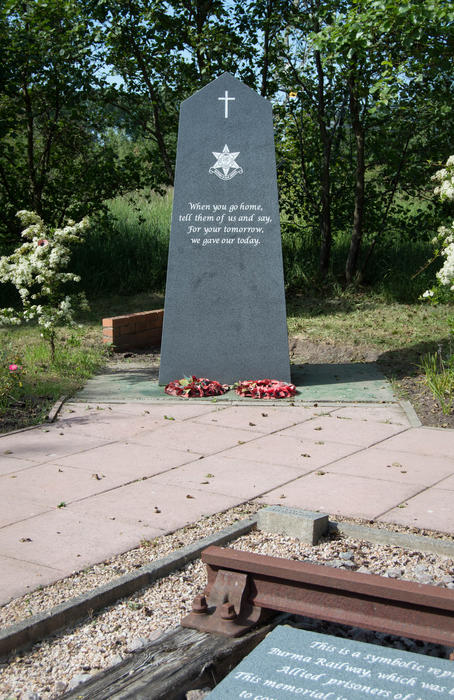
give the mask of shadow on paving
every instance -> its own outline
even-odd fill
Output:
[[[292,403],[321,401],[354,403],[361,402],[381,403],[397,401],[390,385],[375,363],[316,364],[292,365],[291,370],[292,380],[297,389],[297,395],[290,399],[281,399],[277,403]],[[76,401],[89,402],[145,401],[149,402],[170,401],[181,401],[179,397],[171,397],[164,393],[164,387],[158,384],[158,367],[111,368],[89,380],[83,389],[74,396]],[[194,401],[256,403],[257,400],[240,397],[232,390],[223,395],[213,398],[209,397],[189,400]]]

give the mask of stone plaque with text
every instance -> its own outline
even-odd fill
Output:
[[[394,700],[427,700],[454,698],[454,665],[452,661],[307,631],[279,625],[206,697],[212,700],[290,700],[294,698],[310,698],[314,700],[363,700],[367,698]]]
[[[267,378],[290,382],[290,374],[273,129],[271,104],[230,74],[226,73],[181,103],[173,210],[168,265],[159,382],[163,384],[194,374],[229,384],[238,380]]]

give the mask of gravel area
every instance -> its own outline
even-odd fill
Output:
[[[147,588],[128,597],[73,626],[35,645],[29,650],[11,656],[0,665],[0,700],[33,700],[55,698],[91,675],[116,663],[168,629],[178,625],[181,617],[190,610],[192,599],[205,585],[204,568],[199,559]],[[306,545],[292,538],[255,531],[232,542],[232,547],[264,554],[308,561],[351,570],[378,574],[392,578],[400,578],[454,589],[454,562],[451,558],[336,536],[324,537],[317,546]],[[2,609],[2,624],[24,617],[25,605],[33,612],[47,608],[172,551],[252,514],[260,506],[252,503],[216,516],[203,519],[196,524],[134,550],[31,595],[11,602]],[[441,656],[446,655],[445,648],[358,630],[350,630],[339,625],[303,620],[302,626],[358,639]]]
[[[221,530],[238,521],[253,516],[263,505],[256,503],[247,503],[218,514],[208,516],[171,534],[150,540],[143,540],[139,546],[122,554],[78,572],[55,583],[13,600],[0,608],[0,628],[6,627],[36,614],[49,610],[59,604],[93,589],[165,556],[178,549]]]

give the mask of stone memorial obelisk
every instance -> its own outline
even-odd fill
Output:
[[[193,374],[226,383],[249,379],[274,379],[290,382],[290,372],[273,129],[271,104],[229,73],[223,74],[181,104],[177,152],[174,198],[168,263],[159,382],[164,384]]]

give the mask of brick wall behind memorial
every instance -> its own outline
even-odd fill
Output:
[[[161,344],[163,317],[163,309],[141,312],[103,319],[102,323],[103,327],[103,342],[108,343],[113,345],[116,352],[127,351],[148,347],[158,346]]]

